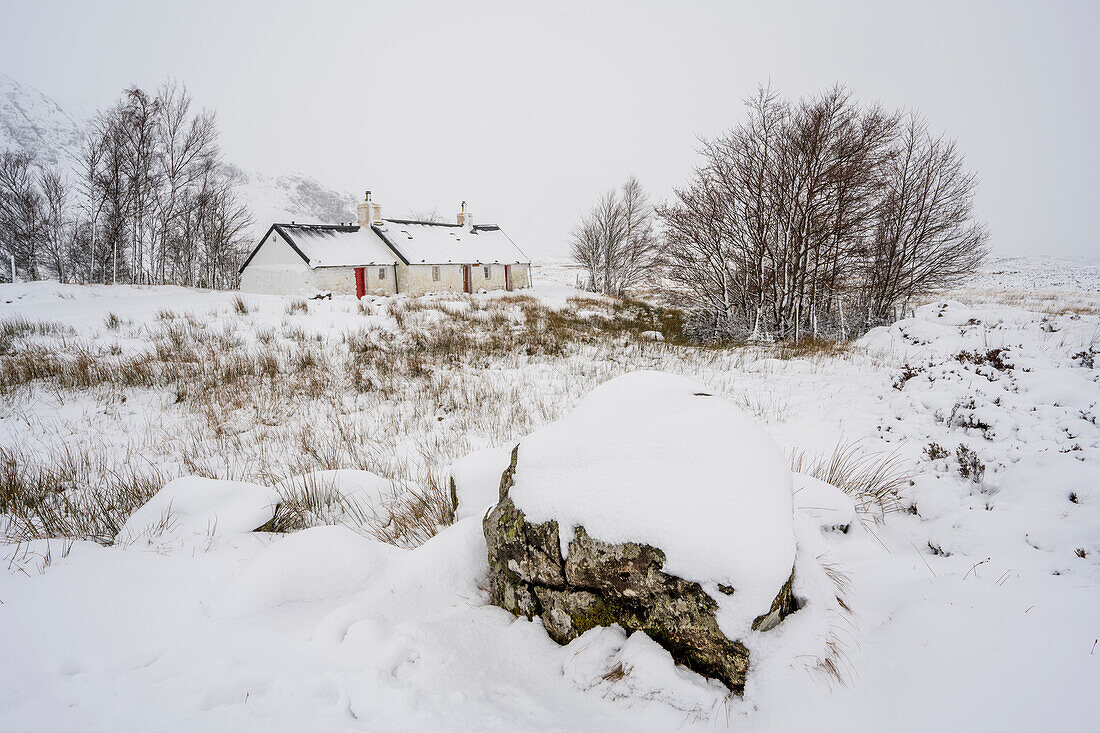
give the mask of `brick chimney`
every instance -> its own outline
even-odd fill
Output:
[[[467,209],[467,203],[463,200],[461,203],[461,209],[457,216],[457,223],[460,225],[471,227],[473,226],[473,219],[472,214]]]
[[[370,225],[381,221],[381,205],[371,199],[371,191],[366,190],[364,201],[357,206],[357,213],[358,223],[360,227],[369,227]]]

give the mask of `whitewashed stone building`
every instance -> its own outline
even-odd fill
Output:
[[[479,292],[483,290],[511,290],[531,287],[530,260],[497,225],[475,224],[464,202],[455,224],[381,218],[381,208],[368,191],[358,210],[358,224],[273,224],[240,267],[240,290],[254,293],[311,295],[324,290],[335,294],[386,295],[402,293],[414,296],[432,292]]]

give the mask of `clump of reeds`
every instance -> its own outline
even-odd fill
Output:
[[[860,440],[839,442],[831,453],[809,457],[801,450],[793,451],[790,458],[792,471],[806,474],[839,488],[854,499],[858,512],[881,523],[887,514],[901,510],[900,490],[911,481],[911,473],[896,451],[888,453],[864,449]]]
[[[114,460],[104,452],[85,451],[66,447],[51,455],[49,464],[43,464],[16,450],[0,448],[0,514],[7,515],[9,522],[5,539],[19,542],[37,539],[62,538],[89,540],[110,545],[130,514],[153,496],[171,477],[155,466],[143,464],[139,457],[131,455],[125,460]]]

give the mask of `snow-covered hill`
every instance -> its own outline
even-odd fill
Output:
[[[66,153],[75,149],[79,142],[80,124],[54,100],[35,88],[21,83],[0,72],[0,150],[23,150],[42,160],[54,164],[71,165]]]
[[[271,223],[292,221],[316,223],[337,223],[354,221],[356,200],[349,194],[328,188],[312,177],[301,173],[274,175],[245,170],[234,166],[242,175],[245,181],[239,190],[252,211],[257,238],[261,236]]]
[[[41,161],[70,169],[75,164],[72,155],[78,147],[85,122],[68,112],[60,103],[37,89],[0,73],[0,150],[20,150],[30,153]],[[242,174],[244,180],[240,193],[253,215],[255,236],[259,237],[272,222],[295,221],[334,223],[354,220],[355,199],[348,193],[338,191],[303,173],[273,174],[232,166]]]

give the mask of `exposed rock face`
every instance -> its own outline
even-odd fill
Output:
[[[486,515],[483,524],[487,544],[492,602],[514,614],[541,618],[549,636],[562,645],[594,627],[618,624],[629,632],[641,630],[670,652],[677,662],[707,677],[719,679],[737,694],[742,694],[749,665],[749,652],[741,642],[725,637],[714,616],[719,605],[697,584],[662,572],[666,557],[659,548],[635,543],[607,544],[589,536],[583,527],[577,527],[568,546],[568,559],[562,559],[558,522],[530,523],[509,497],[518,458],[519,445],[512,452],[510,467],[502,475],[498,504]],[[768,611],[753,622],[753,629],[768,630],[795,610],[791,574]],[[720,591],[731,594],[737,590],[724,587]]]

